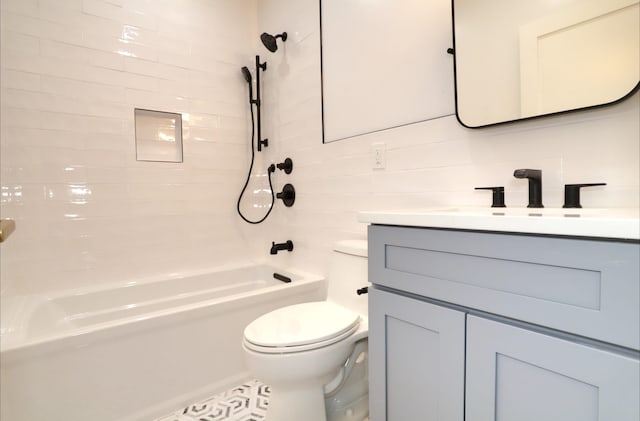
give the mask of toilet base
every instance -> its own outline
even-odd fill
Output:
[[[291,385],[291,387],[282,386],[278,387],[272,387],[272,393],[266,415],[266,421],[326,421],[325,402],[323,384],[310,384],[308,385]]]

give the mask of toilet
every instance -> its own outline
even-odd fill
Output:
[[[357,290],[368,285],[367,274],[367,242],[358,240],[336,242],[332,255],[328,285],[328,296],[326,301],[303,303],[280,308],[261,316],[249,324],[244,331],[243,348],[248,368],[256,378],[270,386],[271,392],[266,421],[361,421],[368,416],[368,343],[367,294],[357,295]]]

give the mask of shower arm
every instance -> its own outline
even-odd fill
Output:
[[[256,98],[255,102],[257,111],[257,150],[262,152],[262,147],[268,147],[268,139],[262,139],[261,134],[261,101],[260,97],[261,93],[260,84],[260,71],[266,71],[267,67],[267,62],[260,63],[260,59],[259,55],[255,55],[256,75]]]

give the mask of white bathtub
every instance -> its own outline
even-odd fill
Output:
[[[131,282],[115,288],[77,291],[44,297],[22,297],[3,301],[2,327],[0,341],[0,419],[4,421],[29,421],[38,419],[74,421],[150,420],[177,409],[182,405],[222,391],[247,379],[248,375],[242,359],[241,339],[244,327],[257,316],[281,306],[324,299],[326,288],[323,278],[294,271],[282,271],[266,266],[251,266],[185,276],[174,276],[164,280]],[[291,277],[292,283],[284,283],[272,277],[275,272]]]

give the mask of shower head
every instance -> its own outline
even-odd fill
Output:
[[[271,53],[277,51],[277,44],[276,42],[277,38],[281,38],[284,43],[287,39],[287,33],[285,32],[274,36],[265,32],[266,33],[262,33],[260,37],[263,44]]]
[[[250,70],[245,66],[241,68],[242,73],[244,78],[247,83],[251,84],[252,80],[252,76]]]

